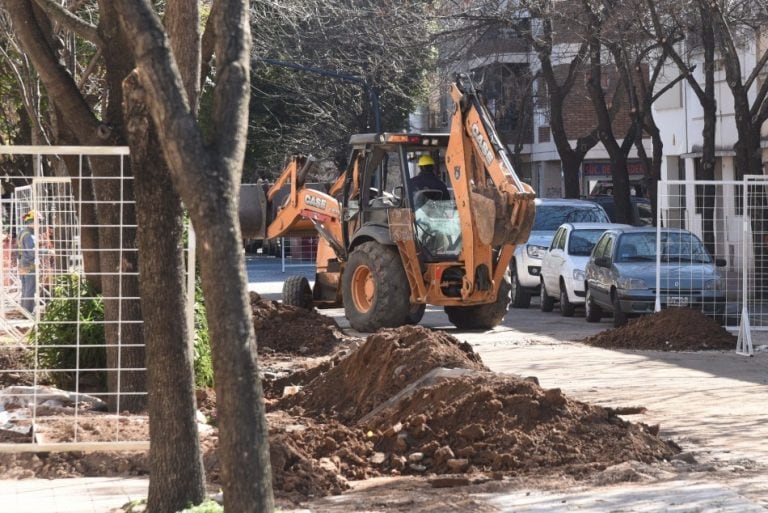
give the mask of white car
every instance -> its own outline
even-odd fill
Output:
[[[542,259],[540,298],[540,307],[542,311],[549,312],[553,310],[555,302],[559,302],[562,315],[567,317],[574,316],[575,306],[583,306],[585,299],[585,277],[584,270],[594,246],[597,241],[606,230],[616,228],[627,228],[629,225],[609,223],[565,223],[558,228],[550,245]]]

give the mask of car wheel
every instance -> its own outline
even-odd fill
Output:
[[[531,296],[524,289],[520,283],[515,267],[514,262],[511,267],[511,304],[513,308],[527,308],[530,306]]]
[[[540,296],[540,308],[542,312],[552,312],[554,308],[554,299],[547,294],[546,288],[543,281],[541,285]]]
[[[567,317],[572,317],[575,312],[575,307],[569,300],[565,284],[561,282],[560,285],[560,308],[562,316]]]
[[[588,288],[586,292],[585,307],[585,317],[587,321],[593,323],[601,321],[602,315],[602,309],[595,303],[590,290]]]
[[[620,302],[617,294],[614,292],[612,295],[613,319],[613,323],[614,327],[619,327],[624,326],[627,322],[627,314],[622,311]]]

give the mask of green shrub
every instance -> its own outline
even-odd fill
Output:
[[[212,387],[214,382],[210,340],[206,315],[206,310],[199,276],[196,280],[195,293],[194,321],[195,327],[193,354],[194,360],[195,381],[196,387]]]
[[[104,369],[106,365],[106,356],[104,326],[104,307],[101,298],[97,296],[91,285],[76,273],[57,277],[53,287],[51,300],[47,303],[44,313],[36,331],[36,339],[38,347],[38,367],[54,370],[61,369],[80,369],[83,376],[82,369]],[[57,386],[68,389],[74,386],[75,373],[68,371],[51,373],[51,379]],[[98,382],[93,385],[104,385],[106,376],[103,371],[88,372]],[[35,338],[35,329],[29,335]]]

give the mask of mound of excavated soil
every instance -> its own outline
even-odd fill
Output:
[[[582,340],[586,344],[602,348],[675,351],[721,350],[736,349],[736,338],[723,328],[714,320],[699,311],[685,308],[671,308],[632,320],[625,326],[605,331]]]
[[[250,300],[259,353],[270,352],[308,355],[325,355],[330,353],[345,337],[336,323],[331,319],[314,311],[263,299],[256,292],[250,292]]]
[[[434,385],[419,390],[392,407],[385,409],[366,421],[364,428],[375,433],[376,449],[386,455],[385,460],[409,473],[429,472],[446,473],[470,470],[527,472],[558,469],[576,474],[631,460],[649,463],[669,458],[680,449],[656,437],[658,428],[626,422],[609,409],[568,399],[557,389],[544,390],[532,381],[489,373],[480,373],[437,381]]]
[[[488,370],[468,344],[460,342],[446,333],[417,326],[407,326],[393,329],[385,329],[369,336],[363,346],[322,375],[314,380],[296,395],[285,398],[277,405],[281,408],[299,406],[304,415],[331,417],[345,423],[354,422],[431,370],[438,367]]]

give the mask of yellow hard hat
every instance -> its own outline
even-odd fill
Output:
[[[35,210],[31,210],[25,214],[22,219],[25,223],[26,222],[34,221],[36,217],[36,212]]]
[[[421,167],[426,166],[435,165],[435,162],[432,156],[428,154],[423,154],[425,155],[421,155],[418,161],[418,166]]]

